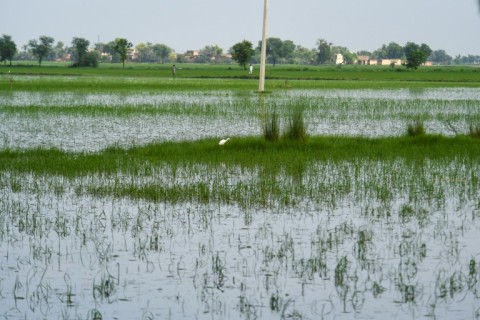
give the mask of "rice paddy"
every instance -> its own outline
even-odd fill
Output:
[[[480,121],[480,91],[479,87],[368,88],[276,88],[264,95],[253,93],[250,80],[238,80],[239,89],[197,90],[181,85],[179,89],[154,90],[149,86],[143,90],[67,90],[65,82],[56,90],[44,88],[37,76],[17,75],[19,82],[31,82],[29,89],[0,90],[0,319],[440,319],[480,319],[480,160],[480,140],[472,133]],[[301,110],[307,135],[299,141],[285,138],[296,110]],[[263,136],[263,125],[274,113],[279,137],[267,142]],[[408,137],[408,124],[420,120],[426,133]],[[218,141],[229,136],[231,141],[220,147]],[[185,79],[185,83],[198,82],[203,80]]]

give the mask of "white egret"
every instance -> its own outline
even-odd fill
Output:
[[[229,140],[231,139],[229,138],[225,139],[220,140],[219,145],[223,145]]]

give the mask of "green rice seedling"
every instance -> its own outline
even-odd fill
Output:
[[[88,319],[95,320],[102,320],[103,318],[101,312],[97,309],[91,309],[88,313]]]
[[[307,137],[307,128],[303,117],[304,111],[304,107],[296,107],[292,112],[289,119],[286,130],[284,134],[285,139],[295,141],[304,142]]]
[[[93,297],[95,300],[100,299],[105,299],[110,300],[116,292],[117,291],[117,287],[116,282],[113,276],[109,275],[105,277],[102,274],[102,278],[100,280],[100,284],[93,284]]]
[[[424,127],[424,122],[419,119],[414,120],[416,121],[410,122],[407,126],[407,135],[411,137],[422,136],[426,134],[425,125]]]
[[[75,305],[73,298],[75,295],[72,291],[72,282],[70,277],[68,273],[67,272],[64,276],[64,280],[67,288],[66,291],[66,300],[65,302],[69,308]]]

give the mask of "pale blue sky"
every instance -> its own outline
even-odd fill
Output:
[[[42,35],[50,36],[69,45],[73,37],[87,38],[92,44],[98,41],[108,42],[118,37],[126,38],[135,45],[141,42],[164,43],[179,52],[216,44],[226,51],[237,42],[246,39],[256,44],[261,37],[263,0],[32,0],[3,0],[1,5],[0,34],[11,35],[19,47]],[[399,1],[373,0],[269,0],[269,13],[268,36],[289,40],[308,48],[314,48],[318,39],[323,38],[337,45],[345,46],[354,51],[362,49],[374,50],[392,41],[403,45],[409,41],[428,44],[433,50],[444,49],[450,56],[471,54],[480,55],[480,13],[477,0],[403,0]]]

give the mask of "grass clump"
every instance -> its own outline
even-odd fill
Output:
[[[470,124],[469,129],[469,135],[474,138],[480,138],[480,124]]]
[[[277,114],[275,110],[274,109],[273,113],[269,114],[265,120],[263,124],[263,135],[267,142],[268,141],[274,141],[274,142],[279,140],[280,132],[279,119]]]
[[[301,108],[297,108],[293,110],[293,111],[288,122],[288,125],[284,134],[286,140],[298,141],[302,142],[306,140],[307,136],[307,130],[303,115],[305,109]]]
[[[424,122],[418,119],[412,122],[407,125],[407,135],[411,137],[413,137],[422,136],[426,134],[425,125],[424,127]]]

